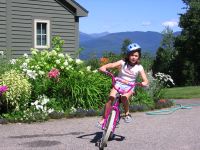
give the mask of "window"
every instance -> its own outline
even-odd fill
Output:
[[[34,22],[34,48],[49,48],[50,46],[50,21],[48,20],[43,20],[35,19]]]

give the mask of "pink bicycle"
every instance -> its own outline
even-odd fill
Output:
[[[139,83],[128,82],[121,78],[117,77],[116,77],[111,73],[107,71],[104,73],[112,78],[112,85],[117,92],[116,98],[115,99],[110,110],[110,113],[106,116],[105,117],[103,125],[102,123],[103,134],[101,139],[99,143],[99,149],[102,150],[107,146],[108,139],[113,137],[116,126],[119,122],[120,118],[120,100],[122,95],[129,92],[133,88],[136,86],[143,86],[141,85],[143,84]],[[116,87],[115,84],[117,81],[124,84],[128,85],[131,88],[125,89],[121,89],[120,87]]]

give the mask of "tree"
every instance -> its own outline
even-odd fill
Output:
[[[160,46],[157,51],[156,53],[156,57],[153,64],[152,69],[154,74],[158,72],[163,72],[161,73],[170,74],[170,76],[172,72],[171,69],[171,65],[174,59],[175,49],[174,51],[174,46],[175,36],[173,35],[173,31],[168,27],[166,27],[162,32],[163,38],[161,42]]]
[[[125,39],[123,42],[121,49],[121,52],[122,56],[125,56],[127,52],[127,46],[132,43],[130,39]]]
[[[180,20],[179,25],[182,29],[181,35],[176,37],[175,43],[176,53],[177,53],[174,64],[173,65],[173,74],[175,81],[178,85],[195,85],[195,84],[199,85],[200,83],[200,60],[199,62],[200,56],[200,0],[183,0],[183,1],[186,5],[187,6],[183,9],[187,9],[185,14],[180,14]]]

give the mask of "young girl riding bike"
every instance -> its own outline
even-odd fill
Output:
[[[128,82],[135,82],[138,75],[140,75],[142,79],[142,84],[143,86],[147,86],[148,84],[148,80],[142,65],[140,64],[141,52],[141,48],[137,43],[133,43],[127,46],[127,54],[124,60],[120,60],[116,62],[112,63],[109,63],[99,68],[99,70],[103,72],[107,71],[107,69],[116,68],[120,68],[118,76],[119,77],[123,79]],[[101,128],[102,125],[106,116],[108,115],[109,111],[117,93],[117,92],[113,87],[110,92],[109,98],[105,105],[105,109],[102,117],[101,120],[98,121],[97,126]],[[125,113],[125,122],[128,123],[132,121],[132,118],[129,112],[129,105],[128,100],[132,94],[133,96],[134,92],[134,87],[131,91],[123,95],[122,96],[121,101],[123,102]],[[128,85],[118,82],[116,82],[116,87],[120,87],[120,88],[124,89],[128,88]]]

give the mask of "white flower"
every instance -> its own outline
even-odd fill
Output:
[[[36,105],[36,109],[38,109],[39,111],[39,109],[43,110],[43,106],[41,105]]]
[[[76,108],[72,107],[71,106],[70,112],[73,113],[77,111]]]
[[[30,62],[30,59],[25,59],[25,62],[28,63]]]
[[[58,55],[56,54],[58,53],[54,50],[53,49],[50,53],[54,56]]]
[[[71,58],[67,53],[65,54],[66,58],[69,58],[67,59]]]
[[[58,57],[63,58],[64,58],[64,54],[62,53],[60,53],[59,55],[58,53]]]
[[[35,79],[36,79],[37,74],[36,71],[28,70],[27,69],[27,74],[30,78]]]
[[[11,59],[10,62],[10,64],[16,64],[16,59]]]
[[[65,59],[64,66],[68,66],[68,61],[67,62]]]
[[[88,66],[86,67],[87,71],[91,71],[91,66]]]
[[[98,72],[98,70],[94,70],[91,72],[96,73]]]
[[[33,55],[37,55],[37,52],[36,51],[32,51],[31,54]]]
[[[40,74],[38,75],[42,75],[41,76],[45,74],[45,72],[40,70],[38,73]]]
[[[82,64],[84,62],[82,60],[78,59],[77,59],[74,61],[78,64]]]
[[[46,97],[45,96],[41,103],[43,105],[47,104],[49,101],[50,100]]]
[[[28,65],[27,63],[23,63],[21,67],[21,68],[26,69],[27,69]]]
[[[37,99],[36,101],[31,103],[31,105],[38,105],[39,101]]]
[[[24,53],[23,57],[28,58],[28,54],[26,53]]]
[[[71,62],[74,60],[72,58],[68,58],[68,61]]]
[[[23,69],[22,68],[23,72],[27,72],[27,69]]]
[[[49,113],[49,114],[55,111],[53,110],[55,109],[50,108],[50,110],[49,108],[47,112]]]
[[[56,64],[60,64],[60,60],[56,60]]]

